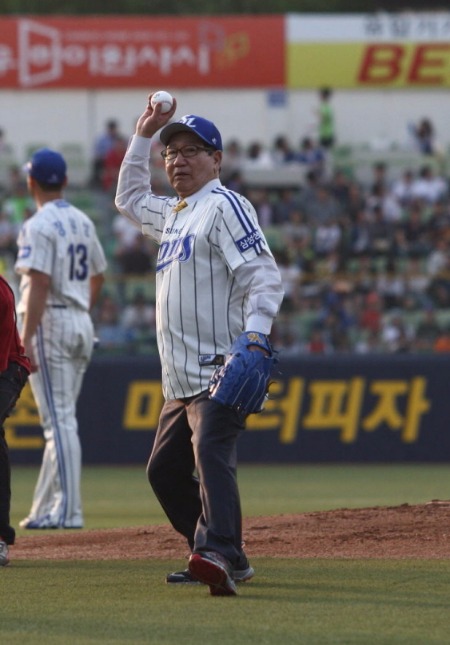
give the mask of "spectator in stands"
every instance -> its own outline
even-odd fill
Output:
[[[291,313],[299,309],[300,301],[300,291],[302,272],[299,266],[291,262],[286,248],[278,250],[274,250],[273,253],[278,265],[278,268],[280,272],[285,295],[280,310],[280,314]]]
[[[247,196],[248,189],[246,183],[245,185],[243,174],[241,170],[234,170],[228,177],[226,181],[223,181],[227,188],[234,191]]]
[[[444,199],[440,199],[433,204],[430,209],[427,224],[430,234],[430,239],[433,244],[438,238],[444,238],[450,241],[450,208],[449,201]]]
[[[401,315],[395,313],[391,316],[384,318],[381,336],[382,341],[385,351],[392,353],[407,353],[411,351],[413,340],[414,342],[414,331],[406,325]]]
[[[433,346],[433,351],[436,353],[446,353],[450,352],[450,327],[446,327],[442,329],[439,335],[436,339]]]
[[[428,156],[432,156],[436,154],[439,149],[436,142],[435,128],[430,118],[422,118],[417,124],[411,123],[408,126],[409,133],[412,135],[413,143],[416,150],[422,154]]]
[[[325,332],[318,326],[316,326],[312,329],[309,340],[306,342],[305,347],[306,353],[311,354],[328,354],[332,353],[333,349],[332,345],[328,341],[325,337]]]
[[[313,225],[330,220],[339,221],[342,211],[341,207],[337,201],[332,195],[328,186],[320,183],[317,183],[312,190],[308,200],[304,201],[305,194],[300,195],[301,205],[308,219],[308,222]]]
[[[282,238],[291,259],[291,263],[296,265],[301,269],[302,275],[302,291],[304,297],[307,283],[315,290],[313,283],[317,279],[316,272],[316,260],[311,243],[311,232],[308,226],[305,232],[305,236],[298,234],[293,235],[288,241],[283,233]]]
[[[406,264],[404,274],[406,293],[414,294],[421,306],[429,305],[427,293],[430,285],[430,278],[426,273],[424,268],[426,260],[418,256],[412,255],[406,259]]]
[[[378,277],[378,273],[372,261],[371,253],[362,253],[358,258],[356,269],[352,277],[352,279],[354,286],[355,292],[359,294],[366,294],[376,289],[376,284]]]
[[[121,319],[122,325],[129,335],[129,337],[137,349],[144,347],[150,348],[156,350],[156,311],[155,304],[147,300],[143,291],[137,290],[131,302],[126,305],[123,311]]]
[[[273,207],[268,189],[264,188],[255,188],[248,192],[248,198],[252,203],[256,211],[261,228],[266,229],[272,225],[273,221]]]
[[[312,138],[308,137],[304,137],[300,144],[300,149],[296,157],[296,161],[306,166],[308,170],[314,173],[319,179],[324,175],[325,160],[326,161],[324,153],[321,147],[314,142]]]
[[[429,296],[431,303],[439,310],[450,309],[450,272],[446,271],[439,275],[437,275],[431,280],[427,295]]]
[[[302,355],[304,352],[302,345],[294,331],[290,328],[286,327],[279,333],[276,340],[276,344],[279,349],[281,357],[282,356],[290,357]]]
[[[372,291],[365,295],[364,298],[362,310],[359,316],[358,325],[360,329],[379,334],[382,326],[382,302],[377,291]]]
[[[429,228],[424,220],[424,210],[421,203],[414,201],[405,212],[405,218],[398,227],[403,231],[406,248],[406,253],[410,256],[417,256],[424,257],[430,250],[430,243]]]
[[[262,143],[258,141],[251,142],[247,149],[242,168],[255,169],[272,169],[274,166],[272,158],[269,151],[265,149]]]
[[[385,161],[378,161],[372,165],[372,177],[370,185],[370,189],[373,189],[375,187],[381,187],[382,190],[388,190],[389,188],[388,167]]]
[[[341,169],[337,168],[334,171],[330,181],[330,189],[331,193],[341,206],[346,212],[350,204],[351,181],[345,172]]]
[[[290,255],[294,261],[299,248],[304,249],[311,243],[312,235],[312,229],[307,223],[305,214],[299,207],[291,209],[287,216],[287,219],[280,223],[280,221],[276,219],[274,223],[279,224],[282,238],[285,246],[296,251]]]
[[[381,209],[383,215],[383,219],[387,222],[398,223],[401,219],[404,211],[397,201],[389,191],[383,182],[379,181],[380,182],[374,183],[367,197],[366,202],[367,209],[372,213],[376,207]]]
[[[237,173],[241,172],[244,159],[244,151],[240,142],[236,139],[232,139],[225,144],[222,159],[221,176],[224,184],[228,184],[228,181]]]
[[[415,179],[414,172],[410,169],[406,169],[403,173],[401,177],[395,180],[391,188],[391,193],[393,197],[401,207],[408,207],[414,199],[413,191],[414,177]]]
[[[143,331],[148,328],[155,328],[156,314],[155,304],[148,302],[142,289],[138,289],[134,295],[132,301],[125,306],[122,316],[122,324],[126,329]]]
[[[287,138],[283,135],[279,135],[274,140],[271,153],[273,161],[276,166],[283,165],[287,163],[291,163],[296,161],[296,154]]]
[[[299,192],[291,187],[285,187],[280,190],[278,195],[273,204],[273,224],[280,225],[288,224],[291,220],[292,213],[298,213],[301,209],[300,205]]]
[[[387,258],[392,255],[394,228],[395,230],[393,223],[386,220],[381,205],[377,205],[372,208],[372,219],[369,220],[370,248],[373,255]]]
[[[362,210],[366,208],[366,201],[363,189],[361,185],[354,181],[350,181],[348,189],[348,200],[346,204],[344,204],[337,198],[339,202],[344,209],[347,217],[348,222],[354,222],[357,218],[357,214]]]
[[[104,167],[104,161],[107,154],[118,140],[126,140],[120,131],[119,126],[116,120],[110,118],[105,125],[105,131],[95,140],[94,147],[93,162],[91,184],[93,188],[102,187],[102,182]]]
[[[321,147],[327,150],[331,150],[334,146],[336,142],[335,123],[334,111],[331,103],[333,93],[331,88],[326,87],[319,90],[319,106],[317,110],[318,120],[318,140]]]
[[[324,337],[333,348],[338,349],[346,349],[347,344],[345,341],[350,330],[356,326],[357,321],[350,305],[352,297],[347,290],[338,291],[334,289],[329,289],[324,293],[323,302],[323,306],[318,318],[318,323],[324,333]]]
[[[127,143],[125,139],[118,138],[113,141],[111,146],[104,156],[101,173],[101,182],[103,190],[112,194],[115,194],[120,167],[127,148]]]
[[[316,257],[321,258],[328,258],[332,253],[337,252],[340,248],[342,240],[342,232],[340,227],[335,219],[330,218],[319,223],[314,227],[313,240],[313,246]]]
[[[11,181],[10,188],[3,202],[3,208],[17,235],[25,220],[29,218],[34,213],[35,209],[34,201],[29,195],[26,183],[18,170],[16,176],[16,169],[11,169]]]
[[[398,269],[395,261],[393,258],[389,258],[383,271],[378,274],[376,281],[376,287],[377,291],[383,299],[384,310],[401,309],[402,307],[403,300],[406,294],[406,287],[404,278],[402,274]]]
[[[357,258],[363,255],[368,255],[371,251],[371,228],[368,215],[365,208],[361,208],[355,215],[355,220],[350,224],[346,240],[346,252],[349,257]]]
[[[4,274],[7,268],[12,268],[14,263],[17,251],[17,246],[16,242],[17,236],[17,231],[15,227],[9,219],[7,214],[0,203],[0,274]]]
[[[154,269],[154,261],[156,253],[153,246],[149,240],[141,235],[134,238],[130,244],[126,247],[116,251],[115,258],[123,276],[129,276],[146,275]]]
[[[349,346],[348,335],[348,330],[342,324],[338,314],[336,311],[330,310],[325,317],[321,324],[322,339],[333,352],[343,352],[347,351]]]
[[[444,237],[440,237],[436,239],[433,250],[430,252],[425,266],[427,275],[433,278],[450,271],[450,245],[448,240]]]
[[[415,337],[413,346],[415,351],[422,352],[430,352],[434,349],[436,341],[440,337],[442,330],[437,320],[435,310],[432,306],[427,306],[424,310],[422,319],[418,324],[416,328]]]
[[[412,194],[414,199],[421,200],[427,205],[432,205],[443,199],[447,199],[449,195],[448,182],[441,176],[436,174],[432,167],[428,165],[422,167],[419,173],[419,176],[414,179],[412,187]]]
[[[120,308],[118,302],[109,294],[105,292],[93,313],[93,316],[96,334],[99,340],[99,347],[100,351],[124,350],[130,343],[132,339],[131,335],[124,327],[121,323],[120,316]]]

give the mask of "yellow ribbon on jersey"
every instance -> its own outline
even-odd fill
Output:
[[[183,200],[179,202],[178,203],[173,209],[173,212],[177,213],[188,205],[186,201],[184,200]]]

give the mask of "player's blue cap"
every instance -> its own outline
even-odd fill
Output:
[[[49,185],[58,185],[63,184],[66,178],[67,167],[63,156],[59,153],[48,148],[41,148],[34,153],[30,161],[26,164],[25,169],[32,178],[41,183]]]
[[[163,144],[167,145],[170,139],[175,133],[185,131],[192,132],[198,136],[210,146],[217,150],[223,150],[221,135],[214,123],[202,117],[194,115],[184,115],[179,121],[171,123],[164,127],[160,134],[160,139]]]

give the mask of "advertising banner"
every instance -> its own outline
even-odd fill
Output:
[[[263,413],[248,417],[246,430],[239,439],[239,459],[244,462],[276,463],[281,462],[450,462],[450,398],[447,391],[450,378],[450,358],[434,356],[385,356],[374,357],[304,357],[300,360],[282,360]],[[161,390],[159,361],[154,358],[130,357],[121,359],[97,359],[91,365],[86,376],[78,408],[78,415],[84,462],[92,464],[129,463],[145,464],[150,452],[163,400]],[[43,442],[37,411],[29,386],[24,391],[13,414],[6,421],[5,428],[13,463],[39,463],[42,454]]]
[[[188,88],[261,87],[285,85],[285,65],[284,16],[184,17],[65,17],[24,17],[14,18],[0,17],[0,87],[31,89],[56,88],[102,88],[169,87]]]
[[[338,15],[290,15],[287,22],[287,82],[289,88],[315,88],[320,87],[372,89],[391,88],[447,88],[450,84],[450,11],[424,13],[386,13]]]

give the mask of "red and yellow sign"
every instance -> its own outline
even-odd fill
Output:
[[[80,88],[157,87],[204,88],[284,86],[285,55],[284,32],[284,18],[280,16],[150,18],[141,17],[82,17],[28,17],[0,19],[0,87],[29,89],[54,88]]]
[[[371,15],[367,14],[308,16],[290,16],[287,25],[287,80],[289,88],[309,88],[327,86],[338,88],[369,88],[382,89],[448,87],[450,83],[450,12],[435,12],[428,14],[389,14]]]

